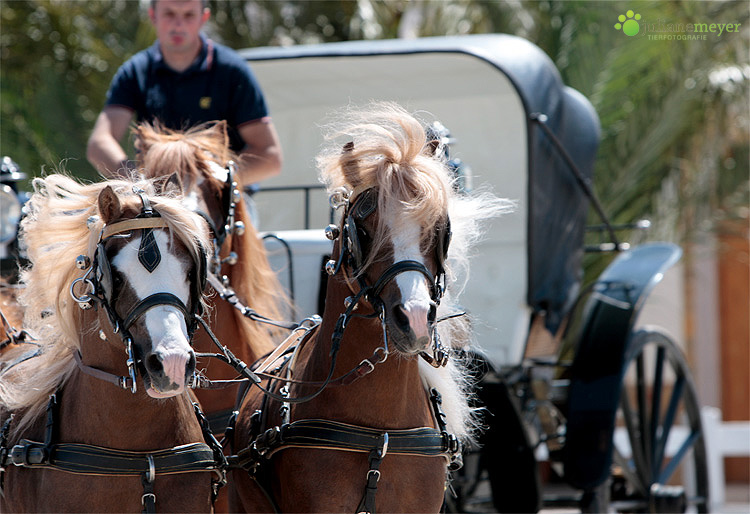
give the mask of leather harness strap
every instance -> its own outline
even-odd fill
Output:
[[[2,464],[6,466],[12,465],[29,468],[48,468],[71,473],[99,476],[113,475],[118,476],[139,475],[149,470],[148,461],[151,456],[157,474],[172,474],[199,471],[210,471],[218,468],[211,447],[204,443],[191,443],[167,449],[146,452],[127,451],[85,444],[71,443],[54,444],[48,448],[45,444],[24,439],[10,449]]]
[[[123,389],[132,389],[133,380],[132,377],[115,375],[93,367],[83,364],[81,355],[79,350],[72,352],[77,365],[77,366],[80,371],[93,377],[113,384]]]
[[[197,404],[193,403],[195,414],[201,428],[205,442],[188,443],[170,448],[150,451],[129,451],[79,443],[53,443],[57,419],[57,394],[52,394],[47,409],[47,427],[44,443],[23,439],[11,448],[6,447],[8,432],[13,415],[8,418],[0,431],[0,494],[2,494],[2,483],[5,469],[9,466],[53,469],[64,472],[94,476],[141,476],[143,487],[142,503],[146,513],[155,512],[156,497],[153,486],[157,474],[167,475],[194,472],[213,472],[219,477],[212,481],[212,502],[216,499],[219,488],[226,484],[227,461],[223,454],[223,449],[211,432],[208,422]]]
[[[366,453],[380,446],[384,433],[388,436],[388,453],[400,455],[423,456],[442,456],[450,461],[453,454],[459,450],[459,443],[455,436],[430,427],[424,427],[408,429],[386,430],[360,426],[336,421],[320,419],[304,419],[268,429],[262,434],[248,447],[237,452],[236,457],[229,460],[230,467],[239,467],[247,469],[253,465],[258,458],[268,459],[276,453],[289,448],[312,448]]]
[[[157,228],[168,228],[167,222],[163,219],[159,217],[151,217],[149,218],[136,218],[122,221],[106,225],[103,229],[101,236],[102,241],[116,234],[127,232],[138,229]]]
[[[456,436],[448,432],[444,414],[441,407],[442,397],[433,387],[430,391],[430,400],[438,428],[424,427],[405,429],[387,430],[322,419],[309,419],[299,420],[270,428],[254,437],[250,445],[227,458],[229,467],[245,469],[262,490],[277,511],[276,503],[264,479],[263,465],[277,452],[290,448],[301,448],[368,453],[368,469],[364,493],[356,512],[375,514],[375,498],[380,477],[380,464],[387,454],[447,458],[449,470],[455,470],[461,467],[462,445]],[[264,424],[265,402],[269,397],[264,396],[264,407],[253,414],[254,424],[259,429]]]

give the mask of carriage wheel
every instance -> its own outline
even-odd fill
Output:
[[[705,444],[699,405],[690,371],[681,351],[669,337],[657,329],[644,329],[635,333],[626,358],[626,370],[617,418],[609,503],[611,508],[619,512],[708,512],[708,481]]]

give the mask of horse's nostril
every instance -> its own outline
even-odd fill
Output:
[[[163,371],[163,366],[162,361],[158,354],[152,353],[147,357],[146,362],[146,368],[152,373],[158,373]]]
[[[392,308],[394,319],[398,328],[407,333],[410,329],[410,324],[409,319],[406,313],[402,304],[398,304]]]

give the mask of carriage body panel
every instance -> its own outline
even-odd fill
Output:
[[[285,167],[281,175],[269,182],[269,186],[309,185],[317,179],[313,156],[318,153],[323,137],[318,127],[343,107],[375,99],[396,101],[411,111],[423,112],[426,121],[439,120],[457,141],[450,155],[471,166],[473,188],[490,188],[495,194],[518,202],[514,212],[492,221],[472,263],[471,277],[461,298],[474,317],[476,339],[496,365],[517,365],[522,359],[532,311],[544,312],[548,330],[554,333],[576,296],[580,285],[584,225],[588,202],[561,158],[530,117],[538,112],[547,116],[547,124],[563,143],[584,175],[590,179],[599,136],[598,118],[585,97],[563,85],[554,64],[538,47],[520,38],[504,35],[486,35],[390,41],[363,41],[279,48],[261,48],[242,51],[262,84],[285,152]],[[304,217],[300,195],[283,191],[257,195],[262,230],[300,229]],[[311,191],[311,227],[322,227],[330,221],[323,191]]]

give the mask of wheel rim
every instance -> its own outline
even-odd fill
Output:
[[[682,510],[686,503],[691,511],[708,512],[708,485],[705,446],[698,402],[690,372],[682,352],[667,335],[655,330],[641,330],[634,335],[627,357],[623,385],[617,417],[614,458],[620,489],[612,493],[612,504],[620,504],[618,510]]]

